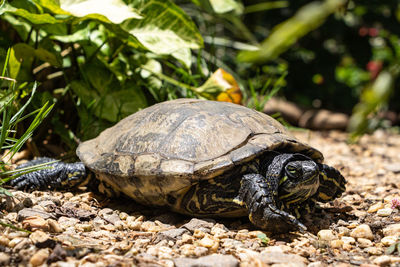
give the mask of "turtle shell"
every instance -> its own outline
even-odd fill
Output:
[[[117,191],[121,191],[140,202],[147,204],[166,205],[168,195],[178,195],[192,185],[203,179],[212,179],[237,166],[252,160],[259,155],[267,150],[272,150],[303,153],[318,162],[322,162],[323,158],[322,154],[317,150],[296,140],[281,124],[266,114],[238,105],[230,103],[193,99],[178,99],[157,104],[137,112],[122,120],[114,126],[103,131],[98,137],[80,144],[77,150],[77,154],[87,167],[96,173],[98,178],[107,182]]]

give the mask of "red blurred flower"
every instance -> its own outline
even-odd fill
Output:
[[[372,60],[368,62],[366,68],[370,73],[371,79],[375,79],[382,69],[383,63],[381,61],[377,60]]]

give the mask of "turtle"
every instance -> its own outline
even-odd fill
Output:
[[[165,206],[178,213],[200,217],[236,217],[247,216],[253,225],[267,231],[279,233],[291,231],[303,231],[307,229],[301,221],[302,215],[312,212],[317,202],[327,202],[339,197],[345,190],[346,180],[338,170],[323,163],[323,156],[320,151],[299,141],[280,123],[268,115],[237,104],[197,99],[179,99],[159,103],[139,111],[123,119],[112,127],[105,130],[96,138],[80,143],[76,151],[81,162],[70,163],[60,162],[53,163],[50,168],[26,174],[12,180],[11,185],[19,189],[71,188],[94,184],[100,192],[110,196],[124,194],[135,202],[150,206]],[[20,166],[24,167],[51,161],[51,158],[38,158]]]

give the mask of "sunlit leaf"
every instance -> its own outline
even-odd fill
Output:
[[[185,67],[189,69],[191,65],[192,57],[191,50],[188,48],[183,48],[181,49],[176,51],[171,54],[174,57],[179,60],[183,63]]]
[[[232,11],[237,10],[239,11],[241,8],[241,6],[237,1],[233,0],[209,0],[212,7],[215,12],[220,14],[225,13]]]
[[[144,3],[139,9],[144,18],[141,20],[132,20],[129,24],[125,25],[125,29],[135,37],[148,49],[154,53],[159,54],[171,54],[182,49],[200,49],[203,45],[203,40],[197,28],[191,19],[177,6],[169,0],[149,0],[147,1],[143,1]]]
[[[133,18],[138,19],[142,18],[133,8],[127,5],[121,0],[60,0],[60,5],[61,9],[67,11],[77,17],[83,17],[88,16],[96,19],[105,20],[101,17],[104,17],[113,23],[118,24],[124,21],[124,20]]]

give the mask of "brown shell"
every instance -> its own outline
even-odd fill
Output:
[[[245,107],[231,103],[210,101],[194,99],[178,99],[157,104],[133,114],[122,120],[114,126],[104,131],[96,138],[82,143],[77,150],[78,157],[103,180],[107,180],[116,189],[125,193],[142,202],[163,201],[161,196],[184,189],[202,179],[210,179],[223,173],[232,168],[238,163],[244,163],[251,160],[264,151],[275,149],[287,151],[304,153],[320,163],[323,159],[322,154],[317,150],[299,142],[278,122],[267,115]]]

